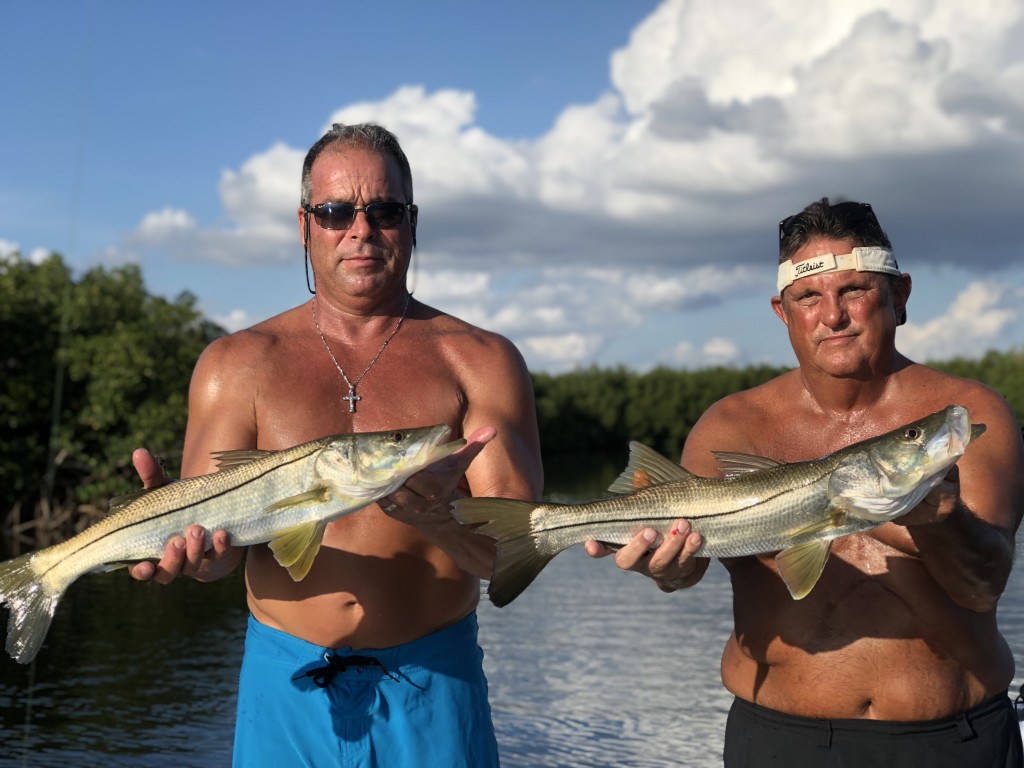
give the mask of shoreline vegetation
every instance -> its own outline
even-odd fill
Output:
[[[0,365],[0,513],[3,517],[1,549],[9,556],[58,542],[77,533],[104,515],[109,498],[136,490],[139,482],[129,459],[134,448],[144,445],[163,458],[170,476],[178,476],[187,410],[187,390],[193,364],[208,343],[226,331],[198,312],[195,297],[185,292],[172,301],[147,294],[139,267],[93,268],[76,279],[58,254],[37,263],[14,256],[0,261]],[[689,431],[705,409],[723,396],[764,382],[789,368],[759,365],[683,370],[660,367],[644,372],[594,366],[561,374],[533,373],[543,457],[587,456],[597,462],[620,456],[624,467],[629,440],[641,441],[667,456],[677,459]],[[988,352],[979,359],[928,363],[934,367],[985,383],[1005,396],[1020,418],[1024,413],[1024,348],[1006,352]]]

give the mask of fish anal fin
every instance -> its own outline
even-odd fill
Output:
[[[780,576],[786,585],[793,599],[798,600],[809,594],[818,580],[829,557],[831,542],[827,540],[812,540],[787,548],[776,555],[775,560]]]
[[[665,483],[691,480],[694,476],[678,464],[666,458],[653,449],[633,440],[630,444],[630,457],[627,467],[608,489],[611,493],[626,494],[631,493],[642,488]],[[647,484],[638,485],[638,480]]]
[[[269,546],[279,564],[287,569],[293,581],[299,582],[307,575],[320,548],[326,525],[325,521],[308,523],[286,530],[270,541]]]

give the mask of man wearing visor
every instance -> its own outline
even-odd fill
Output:
[[[895,349],[896,330],[905,320],[912,279],[899,269],[888,238],[868,204],[823,200],[780,222],[778,290],[771,307],[786,327],[799,367],[760,386],[723,398],[702,416],[687,439],[680,463],[699,476],[721,476],[712,451],[741,452],[793,463],[818,458],[954,404],[968,407],[973,422],[984,422],[988,429],[918,506],[897,521],[835,541],[820,580],[803,600],[792,600],[770,554],[725,560],[734,591],[734,628],[722,656],[722,679],[735,698],[725,732],[725,766],[1021,766],[1021,735],[1007,690],[1015,672],[1012,653],[996,625],[996,606],[1010,573],[1024,496],[1024,454],[1019,423],[1004,399],[986,386],[914,363]],[[641,533],[615,556],[620,567],[650,575],[664,591],[692,586],[705,574],[708,560],[691,557],[701,539],[681,520],[674,534],[657,543],[652,529]],[[605,554],[597,544],[587,543],[591,555]]]

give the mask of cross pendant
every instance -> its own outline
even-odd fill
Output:
[[[356,401],[361,400],[361,397],[356,394],[354,387],[350,387],[348,394],[340,398],[349,402],[349,412],[353,414],[356,410]]]

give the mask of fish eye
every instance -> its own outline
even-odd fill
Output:
[[[391,433],[391,439],[395,442],[402,442],[405,438],[405,433],[398,431]]]
[[[911,427],[906,429],[904,435],[906,439],[910,440],[914,440],[918,439],[921,435],[921,430],[915,427]]]

